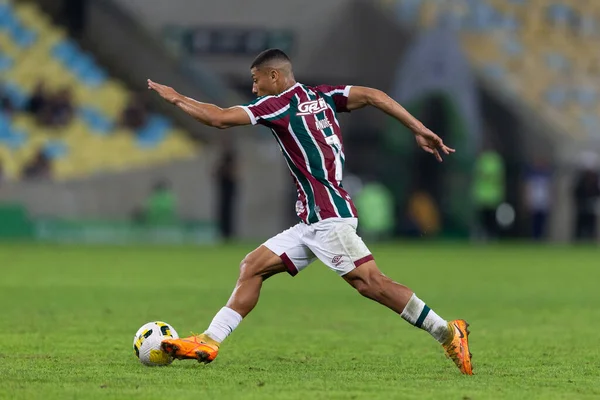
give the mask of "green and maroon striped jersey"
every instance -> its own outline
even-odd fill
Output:
[[[253,125],[261,124],[270,128],[279,144],[297,188],[298,198],[296,205],[296,212],[303,222],[310,224],[329,218],[336,217],[348,218],[357,217],[357,211],[349,195],[342,187],[342,172],[345,161],[341,130],[337,117],[337,112],[348,112],[347,101],[351,86],[333,86],[323,85],[312,87],[298,83],[277,96],[264,96],[245,106],[240,106],[248,113]]]

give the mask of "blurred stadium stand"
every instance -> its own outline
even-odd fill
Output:
[[[60,28],[54,25],[44,13],[31,3],[1,2],[0,7],[0,68],[2,72],[1,85],[3,93],[15,110],[13,117],[4,115],[0,121],[0,154],[3,161],[4,172],[8,180],[19,180],[25,167],[41,150],[50,160],[52,179],[65,180],[84,177],[101,172],[115,172],[193,157],[199,150],[187,133],[174,127],[170,119],[158,114],[151,114],[145,123],[136,130],[119,125],[119,120],[131,97],[131,93],[122,83],[110,76],[91,54],[87,53]],[[50,92],[67,89],[73,93],[74,116],[66,124],[59,127],[48,127],[36,121],[35,116],[24,111],[38,81],[43,82]]]
[[[597,82],[600,71],[600,53],[596,46],[600,33],[600,2],[581,0],[569,2],[546,0],[459,0],[447,1],[425,0],[398,0],[387,2],[404,24],[423,29],[441,25],[458,31],[469,57],[481,73],[515,98],[524,100],[569,139],[596,141],[600,138],[598,127],[598,115],[600,111]]]
[[[157,179],[168,179],[179,197],[179,214],[183,221],[211,221],[214,217],[213,163],[218,155],[220,131],[208,129],[147,91],[146,77],[171,85],[194,98],[226,106],[246,102],[224,84],[217,74],[199,64],[192,65],[169,54],[164,43],[143,28],[137,20],[111,1],[87,2],[83,16],[75,17],[85,21],[81,30],[71,37],[67,33],[68,22],[63,14],[70,1],[19,1],[1,2],[17,21],[35,34],[35,40],[26,48],[18,47],[4,30],[0,31],[0,44],[4,58],[0,58],[0,67],[7,69],[0,78],[6,91],[20,107],[24,106],[39,78],[47,77],[49,89],[71,85],[76,102],[76,112],[72,122],[57,134],[56,130],[38,126],[33,118],[19,109],[6,125],[6,145],[0,138],[0,158],[7,177],[0,185],[0,200],[24,204],[32,217],[121,220],[130,218],[132,211],[144,198]],[[248,150],[241,155],[244,164],[239,205],[241,209],[237,232],[242,236],[268,235],[283,226],[281,219],[285,205],[279,199],[285,186],[276,184],[288,178],[283,168],[273,168],[273,147],[265,148],[265,139],[272,146],[270,135],[240,127],[236,146]],[[116,123],[118,116],[134,94],[143,98],[153,111],[146,125],[133,132]],[[26,181],[19,180],[24,165],[41,148],[50,156],[55,178],[52,183],[44,180]],[[14,67],[16,62],[28,62],[28,69]]]

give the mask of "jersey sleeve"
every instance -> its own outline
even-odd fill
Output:
[[[329,97],[333,100],[336,107],[336,112],[351,112],[347,107],[348,99],[351,87],[350,85],[335,86],[327,85],[320,85],[315,88],[324,95]]]
[[[289,109],[289,102],[282,98],[275,96],[263,96],[248,104],[238,106],[246,112],[250,118],[252,125],[261,124],[265,125],[282,117],[285,112]]]

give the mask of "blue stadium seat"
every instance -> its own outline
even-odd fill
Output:
[[[66,65],[71,63],[73,59],[77,57],[79,50],[77,44],[70,39],[66,39],[57,43],[52,49],[51,52],[52,55],[61,62]]]
[[[81,74],[80,78],[85,85],[93,88],[98,87],[105,83],[108,79],[108,75],[105,70],[95,64],[94,66],[88,69]]]
[[[0,72],[3,72],[11,68],[14,63],[14,60],[10,57],[7,56],[0,53]]]
[[[9,5],[5,4],[0,10],[0,30],[4,30],[10,32],[18,27],[20,24],[18,20],[14,14],[12,9]]]
[[[506,72],[505,68],[501,65],[496,63],[487,63],[483,68],[483,70],[484,74],[490,78],[498,80],[503,79],[506,77]]]
[[[512,36],[508,38],[506,38],[503,42],[503,48],[506,53],[511,56],[518,56],[522,54],[523,52],[523,46],[520,42],[517,37]]]
[[[0,26],[5,18],[7,18],[7,14],[12,12],[12,10],[9,4],[7,3],[0,3]]]
[[[102,113],[95,109],[91,107],[82,107],[79,111],[79,113],[82,118],[91,128],[95,133],[105,134],[104,135],[108,134],[112,131],[114,127],[114,123],[109,119],[105,117]]]
[[[497,13],[489,4],[477,2],[473,4],[467,25],[468,26],[477,31],[489,31],[495,28],[496,24],[498,20]]]
[[[546,99],[549,104],[556,107],[560,107],[564,105],[568,98],[568,94],[566,88],[563,86],[555,85],[548,89],[545,94]]]
[[[585,114],[581,116],[580,121],[585,131],[589,137],[600,138],[600,120],[596,114]]]
[[[12,104],[16,109],[20,110],[24,109],[29,99],[28,95],[18,86],[11,82],[5,82],[3,87],[5,95],[8,97]]]
[[[396,14],[398,19],[402,22],[407,24],[411,24],[415,23],[418,19],[419,14],[422,3],[422,0],[404,0],[396,3]]]
[[[566,57],[560,53],[552,52],[553,53],[546,54],[544,59],[545,59],[546,66],[550,69],[557,71],[565,71],[570,68],[570,64]]]
[[[171,127],[169,120],[161,116],[155,114],[150,117],[147,123],[144,127],[137,131],[137,143],[139,147],[146,148],[152,148],[157,146],[165,137],[168,131]]]
[[[11,149],[15,150],[20,148],[26,143],[27,139],[27,135],[20,131],[16,131],[9,125],[0,126],[0,142],[4,144]]]
[[[63,141],[59,140],[53,140],[46,143],[43,148],[43,152],[48,158],[53,159],[57,159],[65,157],[68,153],[68,147]]]
[[[68,60],[65,65],[72,73],[79,77],[86,71],[94,66],[95,64],[94,60],[92,56],[86,53],[80,52],[78,51],[75,56]]]
[[[10,131],[11,126],[11,122],[9,118],[3,113],[0,113],[0,136]]]
[[[438,17],[438,26],[453,30],[460,30],[465,24],[466,18],[463,18],[463,16],[455,12],[447,12],[441,13]]]
[[[590,36],[598,34],[598,22],[593,16],[587,15],[582,15],[579,21],[579,33],[585,36]]]
[[[514,32],[515,31],[516,31],[520,28],[520,24],[519,22],[514,16],[510,15],[503,15],[499,20],[499,24],[502,29]]]
[[[14,42],[20,47],[23,48],[27,48],[31,46],[37,39],[37,35],[34,31],[27,29],[22,26],[19,26],[10,32]]]
[[[594,106],[597,102],[598,93],[596,88],[592,86],[588,85],[582,85],[574,89],[574,96],[576,101],[583,107],[589,107]]]
[[[573,9],[569,6],[563,3],[555,3],[548,6],[547,11],[547,15],[550,21],[557,24],[565,25],[569,23],[574,14]]]

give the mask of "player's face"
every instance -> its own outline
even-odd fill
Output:
[[[264,70],[259,70],[255,68],[252,68],[251,71],[253,81],[252,92],[259,97],[267,95],[274,95],[278,94],[277,89],[277,78],[271,71],[263,69]]]

